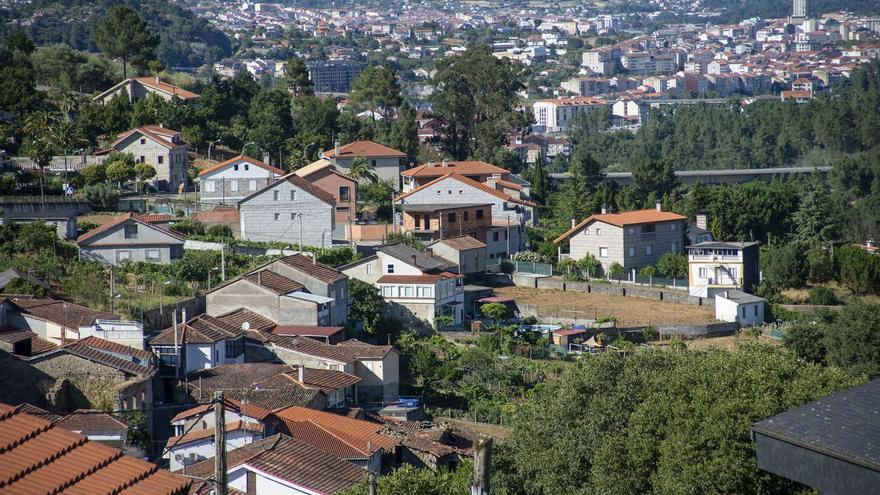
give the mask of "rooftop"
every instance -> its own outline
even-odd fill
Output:
[[[369,140],[363,140],[354,142],[338,147],[338,153],[336,147],[323,152],[324,156],[328,157],[347,159],[358,157],[393,157],[404,158],[407,156],[405,153]]]
[[[311,256],[307,256],[302,254],[294,254],[280,259],[278,261],[305,274],[317,279],[325,283],[331,284],[349,277],[337,270],[314,260]]]
[[[671,212],[663,211],[655,208],[636,210],[616,213],[608,213],[594,214],[582,221],[554,240],[556,244],[566,240],[592,222],[597,221],[620,227],[649,223],[673,221],[686,221],[688,217]]]
[[[165,329],[150,341],[150,346],[165,345],[214,343],[226,339],[235,338],[243,334],[241,327],[212,316],[201,314],[183,323],[178,323],[176,334],[177,341],[175,343],[175,330],[174,326]]]
[[[62,493],[76,495],[86,495],[100,493],[118,493],[152,495],[182,495],[187,493],[192,481],[160,469],[154,464],[125,455],[118,449],[90,441],[84,436],[53,425],[51,421],[26,414],[18,408],[0,403],[0,491],[7,493]]]
[[[91,326],[96,319],[119,319],[114,314],[94,310],[87,307],[65,301],[48,298],[12,297],[7,299],[23,313],[70,328],[77,328],[81,326]]]
[[[748,247],[755,246],[759,244],[758,242],[734,242],[712,241],[705,241],[687,246],[688,249],[701,248],[735,249],[742,249]]]
[[[427,213],[439,211],[453,210],[477,207],[486,206],[491,206],[491,203],[457,203],[453,204],[447,203],[427,203],[425,204],[408,204],[400,205],[401,210],[407,212]]]
[[[178,240],[182,243],[186,240],[186,236],[173,231],[148,222],[142,219],[142,217],[131,212],[123,214],[104,224],[89,231],[78,237],[77,244],[82,245],[91,239],[102,233],[109,231],[115,227],[131,221],[135,222],[146,227],[166,234]]]
[[[508,170],[482,161],[447,161],[445,162],[433,162],[417,166],[402,172],[401,175],[405,176],[422,178],[433,177],[439,177],[454,171],[464,175],[484,175],[499,174],[506,175],[510,173]]]
[[[323,411],[295,406],[275,411],[276,416],[283,422],[288,432],[293,438],[309,443],[324,451],[342,458],[358,458],[369,457],[374,452],[380,449],[391,450],[395,444],[394,439],[378,434],[383,425]]]
[[[275,167],[273,167],[259,160],[244,155],[240,155],[230,159],[205,168],[200,171],[198,175],[200,177],[239,163],[247,163],[271,172],[280,177],[285,175],[284,171]]]
[[[432,246],[438,244],[444,244],[459,251],[486,248],[486,244],[469,236],[462,236],[458,237],[453,237],[439,240],[432,243],[428,246]]]
[[[438,256],[430,256],[424,252],[402,243],[390,244],[380,247],[376,250],[403,262],[414,266],[423,271],[433,271],[446,269],[451,264],[455,264]]]

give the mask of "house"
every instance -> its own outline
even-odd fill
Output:
[[[756,296],[737,290],[728,290],[715,294],[715,319],[727,322],[737,322],[742,327],[761,325],[765,322],[764,308],[766,300],[760,297]]]
[[[104,106],[118,96],[122,96],[127,99],[132,103],[139,99],[143,98],[150,94],[155,94],[167,101],[177,98],[186,102],[193,102],[199,99],[199,95],[166,82],[161,81],[159,77],[139,77],[127,79],[117,84],[94,97],[93,101]]]
[[[457,274],[466,275],[480,273],[484,273],[486,269],[486,261],[487,257],[486,244],[470,236],[451,237],[430,243],[428,248],[441,257],[450,260],[458,264]]]
[[[356,219],[357,211],[356,203],[357,193],[357,181],[346,175],[336,171],[328,160],[319,160],[294,171],[294,174],[310,182],[315,186],[333,195],[336,203],[335,219],[337,224],[350,224]]]
[[[473,446],[478,437],[477,432],[444,426],[432,426],[412,431],[407,428],[409,421],[396,428],[394,422],[388,421],[390,429],[404,432],[398,448],[401,452],[400,457],[402,462],[419,468],[455,470],[461,462],[473,458]]]
[[[387,403],[397,400],[399,396],[399,353],[391,346],[382,346],[372,345],[352,339],[335,345],[329,345],[309,338],[273,335],[267,343],[277,358],[286,363],[313,368],[341,371],[360,378],[356,388],[357,399],[361,402],[378,402]]]
[[[330,408],[337,408],[358,404],[357,385],[363,380],[345,371],[276,363],[243,363],[245,364],[223,365],[206,370],[202,370],[189,375],[187,385],[189,394],[200,402],[211,398],[214,391],[230,392],[246,400],[248,390],[274,390],[281,394],[287,393],[288,389],[301,390],[318,390],[324,399],[321,403],[313,402],[317,409]],[[311,407],[311,404],[295,404]]]
[[[92,441],[84,436],[55,425],[49,420],[22,412],[21,406],[15,407],[0,403],[0,429],[7,440],[4,444],[4,455],[8,460],[0,477],[0,485],[5,493],[139,493],[159,495],[187,495],[193,480],[163,470],[154,464],[124,454],[115,448]]]
[[[96,319],[91,325],[81,325],[78,329],[78,334],[80,338],[85,338],[93,336],[105,340],[137,349],[142,350],[146,349],[146,339],[143,324],[136,321],[108,320],[101,319]]]
[[[81,434],[90,440],[123,450],[127,445],[129,425],[111,414],[100,410],[92,409],[78,409],[71,413],[66,415],[53,422],[57,426]]]
[[[617,213],[606,213],[594,214],[577,224],[572,220],[572,228],[554,240],[561,255],[563,242],[569,244],[569,257],[578,260],[588,255],[592,255],[599,260],[606,274],[613,263],[619,263],[628,272],[656,264],[659,257],[668,252],[681,253],[684,245],[684,233],[687,217],[670,212],[663,211],[659,203],[655,209],[636,210]]]
[[[26,296],[11,296],[4,299],[0,311],[3,315],[1,322],[9,327],[21,330],[27,330],[55,345],[61,345],[78,340],[82,337],[88,336],[80,334],[80,328],[95,325],[99,320],[112,321],[117,321],[121,319],[112,314],[95,310],[69,302],[50,298],[41,298]]]
[[[425,327],[433,327],[437,317],[450,317],[454,325],[461,324],[463,317],[463,291],[462,276],[452,272],[457,270],[457,264],[428,252],[423,252],[403,244],[392,244],[379,247],[373,255],[340,268],[348,275],[374,285],[379,288],[388,305],[388,310],[390,314],[412,326]]]
[[[71,240],[76,238],[77,232],[76,216],[79,214],[91,211],[91,206],[87,201],[63,196],[30,197],[26,196],[0,196],[0,225],[8,222],[13,223],[28,223],[42,221],[49,225],[54,226],[59,237]]]
[[[216,207],[211,211],[200,211],[195,213],[192,217],[193,221],[201,223],[207,229],[216,225],[223,225],[228,227],[232,233],[233,238],[240,239],[240,227],[241,223],[240,216],[240,212],[234,207]]]
[[[333,231],[335,227],[335,208],[336,200],[334,196],[293,173],[282,177],[277,181],[247,196],[236,204],[240,214],[240,234],[242,239],[269,242],[284,242],[298,245],[323,247],[331,244]]]
[[[381,469],[383,453],[393,453],[396,443],[394,439],[380,434],[383,424],[365,421],[329,412],[294,406],[275,411],[281,431],[293,438],[310,444],[315,447],[339,458],[353,463],[374,473],[378,473]]]
[[[362,140],[353,142],[343,146],[336,146],[332,149],[321,152],[321,158],[327,160],[340,171],[350,171],[355,160],[361,158],[365,160],[381,181],[386,181],[391,183],[396,191],[401,189],[400,175],[403,161],[408,156],[402,152],[368,140]]]
[[[284,171],[258,160],[241,155],[200,170],[197,179],[200,191],[199,200],[202,203],[234,204],[251,194],[263,189],[285,175]]]
[[[172,436],[167,440],[163,454],[163,459],[168,459],[170,470],[178,470],[190,465],[213,457],[216,451],[214,442],[215,430],[212,426],[206,429],[194,430],[179,436]],[[263,429],[262,425],[239,420],[225,424],[225,443],[227,452],[254,442],[263,438]]]
[[[228,313],[242,307],[257,313],[280,325],[321,326],[344,326],[347,322],[348,277],[344,273],[317,262],[314,257],[295,254],[265,264],[210,291],[206,296],[207,314],[216,316]]]
[[[284,434],[277,434],[226,452],[227,478],[231,489],[243,494],[264,495],[296,495],[335,494],[349,489],[363,480],[366,473],[361,467],[315,447],[308,443],[294,439]],[[215,459],[208,459],[185,467],[187,475],[200,479],[207,479],[215,473]],[[211,480],[195,484],[191,493],[197,495],[212,495],[216,488]]]
[[[212,429],[215,424],[214,411],[214,404],[209,402],[201,404],[181,412],[174,416],[170,422],[174,436],[182,436],[188,431],[192,432]],[[263,426],[264,436],[271,428],[271,411],[259,406],[224,397],[224,424],[234,423],[239,421],[250,424]]]
[[[244,345],[245,335],[243,329],[227,323],[212,316],[203,314],[181,322],[162,331],[150,340],[150,347],[159,359],[161,377],[179,378],[194,371],[215,367],[224,364],[244,363]]]
[[[880,408],[880,380],[876,379],[803,405],[755,423],[751,427],[752,438],[755,444],[758,468],[809,487],[821,494],[861,494],[876,493],[880,482],[880,461],[876,455],[877,447],[880,443],[880,431],[877,427],[877,412]]]
[[[132,129],[120,134],[116,140],[110,146],[110,150],[132,154],[137,162],[152,165],[156,171],[155,181],[160,190],[171,191],[178,191],[181,185],[185,186],[187,179],[187,156],[188,144],[183,141],[180,132],[165,128],[161,124],[143,126]]]
[[[401,173],[403,184],[403,192],[407,192],[424,185],[450,173],[455,172],[477,182],[486,184],[495,189],[499,181],[504,188],[516,192],[515,196],[519,196],[522,199],[528,199],[531,184],[525,180],[505,169],[480,161],[444,161],[440,162],[433,162],[411,168]]]
[[[567,351],[571,349],[570,345],[584,342],[591,336],[587,329],[583,328],[573,328],[569,329],[561,329],[552,331],[552,344]]]
[[[535,203],[521,197],[520,192],[512,190],[499,181],[482,183],[470,179],[456,172],[451,172],[400,195],[394,200],[397,205],[404,206],[432,204],[491,204],[492,227],[489,231],[487,242],[489,258],[504,257],[524,249],[524,233],[526,225],[532,225],[535,220]]]
[[[689,279],[688,285],[690,295],[702,297],[711,297],[720,292],[734,289],[738,289],[751,294],[759,284],[760,270],[760,250],[757,242],[727,242],[707,241],[687,246]]]
[[[77,239],[81,259],[95,260],[105,264],[115,265],[127,262],[149,262],[163,264],[168,264],[183,257],[186,236],[139,219],[135,214],[130,212],[121,215],[106,224],[88,231]]]
[[[698,244],[703,242],[715,240],[713,235],[709,229],[708,220],[708,215],[703,212],[695,213],[695,221],[688,224],[688,239],[690,245]]]

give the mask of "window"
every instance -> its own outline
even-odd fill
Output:
[[[482,209],[477,209],[476,212],[476,219],[478,220],[483,219],[484,215],[484,210]]]
[[[746,316],[746,309],[745,305],[742,309],[742,317],[745,318]]]
[[[456,213],[449,213],[448,216],[448,222],[451,223],[455,223],[457,219]]]
[[[274,213],[274,220],[278,221],[280,218],[280,213],[276,213],[278,212]]]
[[[158,157],[157,155],[157,163],[159,164],[163,164],[164,160],[164,156],[159,155]]]
[[[219,363],[220,361],[220,353],[219,349],[215,349],[215,364]]]
[[[290,193],[290,201],[295,201],[296,199],[296,190],[291,190]]]
[[[373,269],[372,271],[373,266],[372,263],[370,263],[366,265],[366,273],[368,274],[372,274]]]
[[[633,247],[629,247],[628,250],[628,255],[631,257],[635,256],[635,248]]]
[[[146,139],[142,138],[140,140],[140,144],[143,145],[147,144],[146,143]]]
[[[290,213],[290,219],[291,221],[295,220],[296,217],[296,213]]]
[[[599,257],[603,258],[607,258],[608,256],[608,248],[606,247],[600,247],[599,250]]]
[[[235,172],[236,171],[239,171],[239,164],[234,164],[233,168]]]
[[[677,253],[678,251],[678,247],[677,242],[672,242],[670,245],[670,251],[674,253]]]
[[[278,201],[280,198],[280,191],[276,190],[274,190],[273,193],[273,199],[274,201]]]
[[[466,210],[464,213],[463,211],[463,221],[468,221],[469,219],[469,214]]]
[[[649,244],[645,246],[645,254],[650,256],[651,255],[653,254],[653,246]]]
[[[383,285],[381,288],[381,292],[383,297],[393,297],[393,286],[387,286]]]
[[[698,277],[701,278],[706,278],[707,276],[707,269],[704,267],[700,267],[698,270]]]
[[[247,164],[244,164],[244,169],[245,171],[249,171],[249,164],[245,163]]]
[[[386,268],[386,273],[391,274],[395,273],[394,272],[394,265],[392,264],[388,264]]]
[[[413,286],[401,286],[402,290],[401,297],[413,297],[414,293]]]
[[[493,233],[493,241],[498,241],[499,239],[499,233],[500,232],[496,231],[494,232]]]
[[[628,233],[631,235],[635,234],[635,228],[633,227],[629,227],[628,229]]]
[[[255,180],[249,180],[249,190],[252,191],[256,191],[257,187],[257,181]]]
[[[116,252],[116,261],[118,262],[122,262],[127,261],[131,259],[131,251],[129,250],[121,250]]]
[[[160,260],[161,256],[160,250],[158,249],[147,249],[145,255],[146,262],[147,261],[156,261]]]
[[[601,229],[596,227],[595,232],[597,236],[601,235]]]
[[[371,160],[371,165],[374,167],[376,167],[377,163],[377,161],[375,160]]]
[[[138,236],[138,224],[130,224],[124,226],[124,239],[136,239]]]
[[[677,229],[677,225],[676,223],[672,223],[670,229],[672,231],[676,231]]]
[[[243,338],[238,338],[233,340],[227,340],[225,348],[226,348],[226,358],[236,358],[242,354],[243,354]]]
[[[230,185],[230,190],[233,192],[237,192],[239,189],[239,185],[238,180],[231,180]]]
[[[654,224],[644,224],[646,225],[642,225],[642,233],[654,233],[656,230],[656,225]]]
[[[350,201],[351,197],[350,196],[350,190],[349,186],[340,186],[339,189],[339,193],[340,201]]]
[[[140,157],[139,155],[139,162],[141,163],[145,163],[145,156],[141,155]]]
[[[759,306],[755,305],[753,307],[753,316],[756,317],[758,316],[758,307]]]

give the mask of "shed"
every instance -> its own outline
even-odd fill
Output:
[[[736,290],[729,290],[715,295],[715,318],[722,321],[731,322],[737,322],[742,326],[752,326],[764,324],[764,307],[766,300],[760,297]]]

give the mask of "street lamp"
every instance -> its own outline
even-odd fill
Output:
[[[169,285],[171,284],[170,280],[166,280],[161,284],[160,285],[160,296],[159,300],[160,304],[160,315],[163,315],[163,302],[164,290],[164,286]]]
[[[241,155],[243,156],[246,149],[249,145],[256,144],[254,141],[253,141],[246,143],[242,148]]]
[[[212,272],[217,271],[220,269],[217,267],[213,267],[209,269],[208,274],[208,292],[212,291],[211,290],[211,280]]]
[[[213,141],[207,141],[209,142],[208,151],[208,161],[211,161],[212,157],[211,152],[214,145],[222,141],[222,139],[218,139]]]
[[[303,153],[301,165],[305,165],[307,160],[308,160],[309,152],[310,148],[311,148],[317,144],[313,142],[305,146]]]

